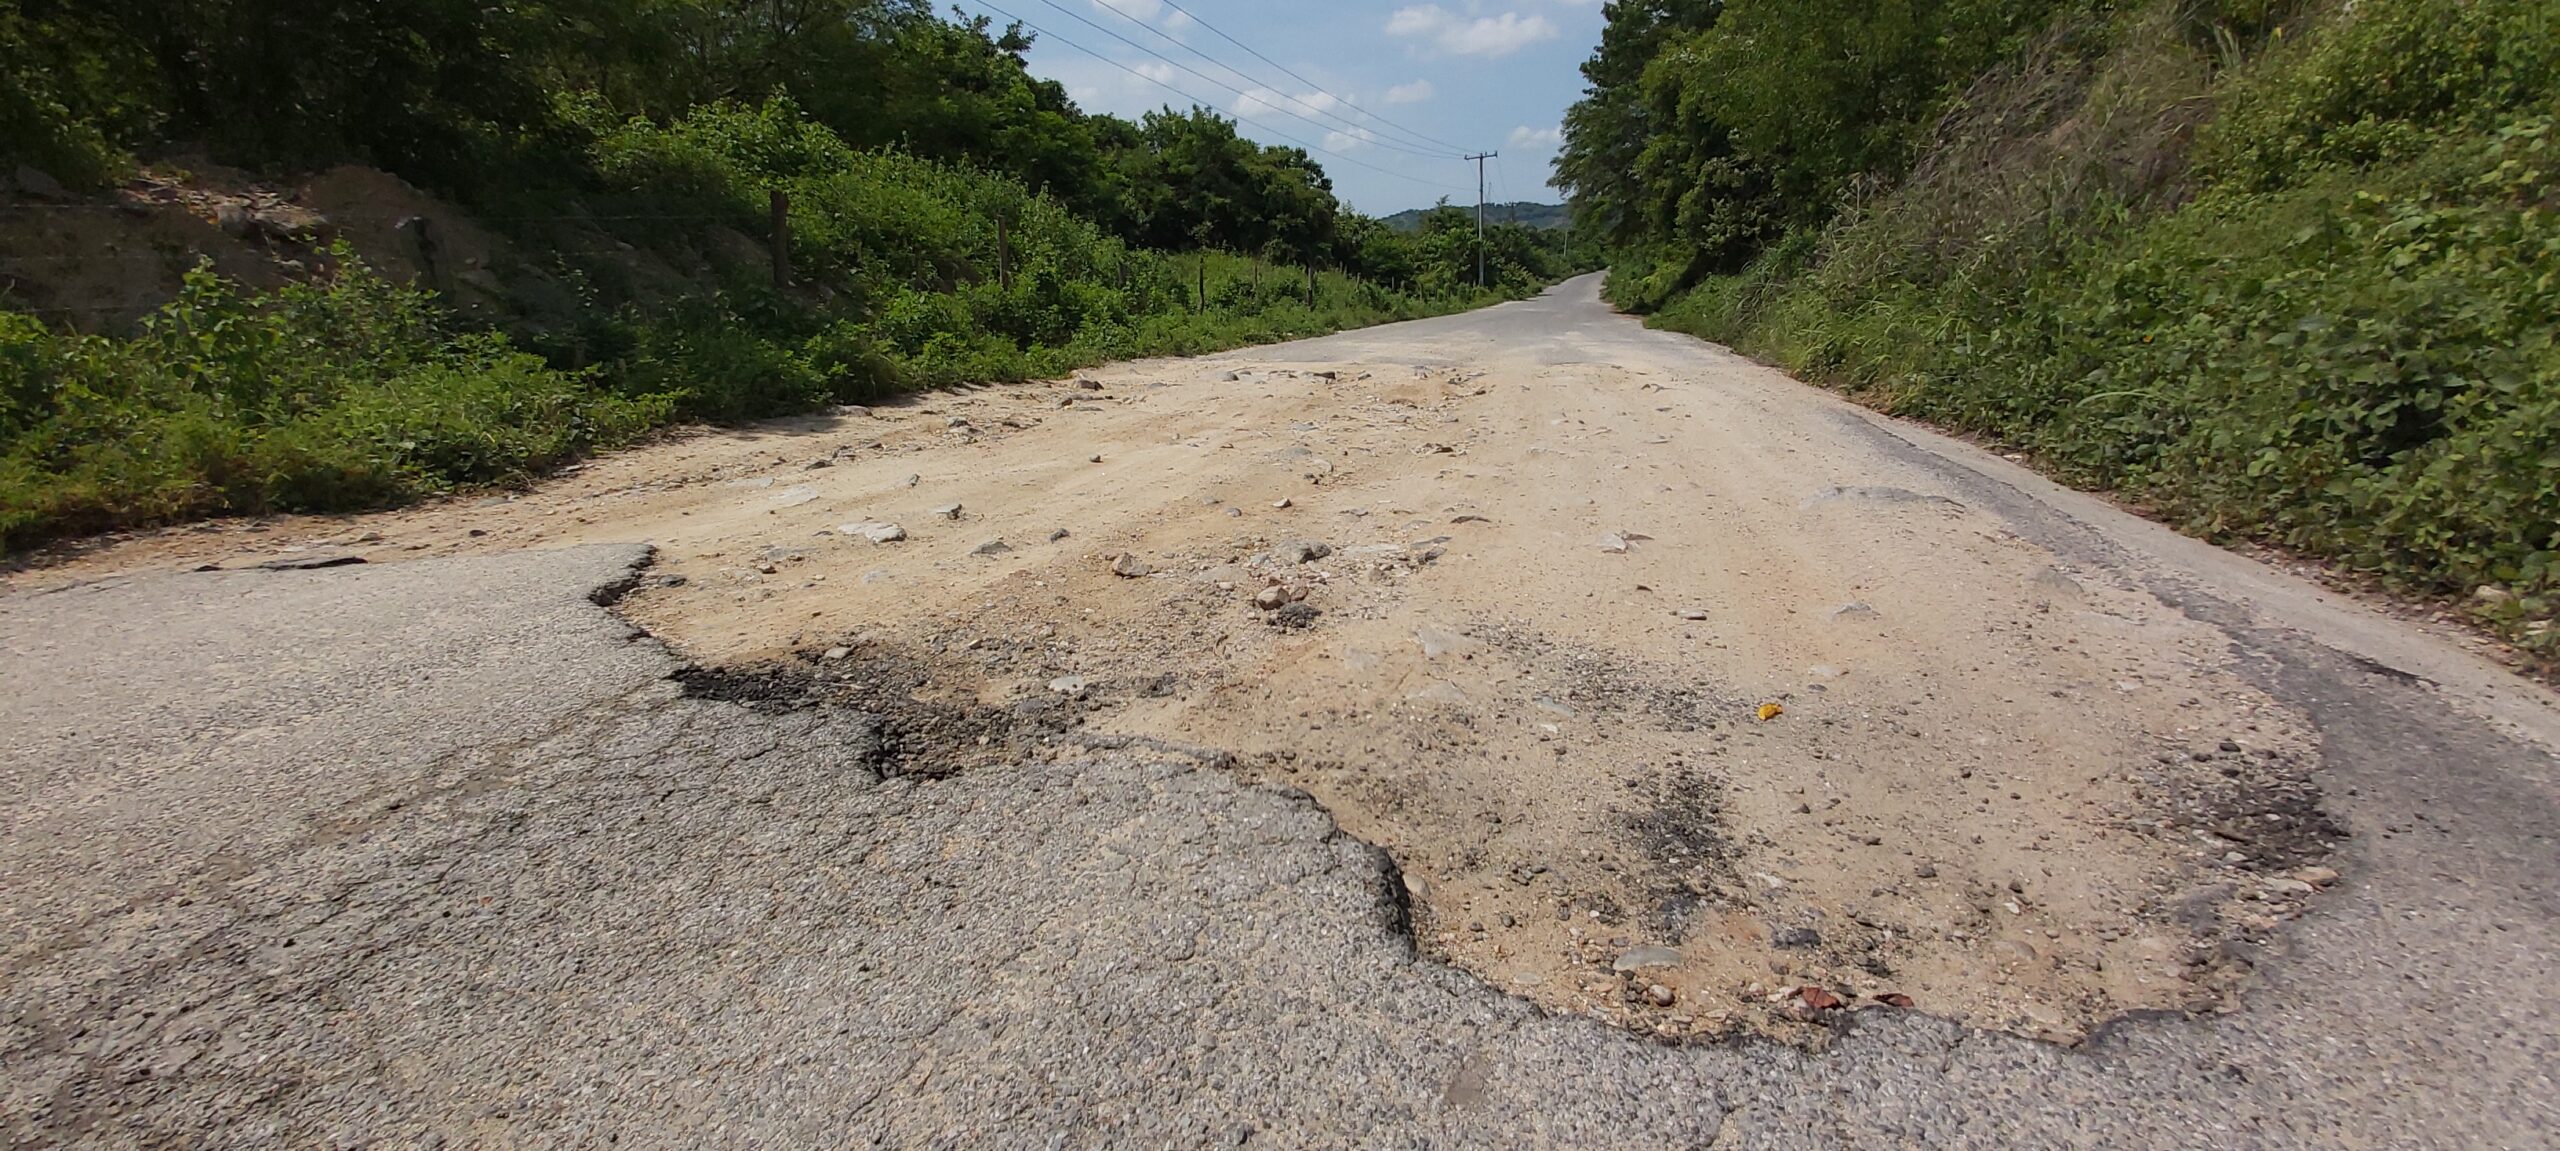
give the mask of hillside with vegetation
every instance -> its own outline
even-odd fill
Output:
[[[2068,481],[2113,492],[2196,534],[2271,543],[2402,589],[2453,597],[2547,664],[2560,651],[2560,341],[2560,8],[2541,0],[1987,0],[1935,6],[1850,0],[1617,0],[1567,127],[1559,168],[1584,239],[1611,251],[1613,298],[1665,325],[1730,343],[1883,408],[2003,443]]]
[[[922,0],[421,3],[231,0],[176,6],[138,0],[0,0],[0,528],[0,545],[201,515],[377,506],[463,485],[512,481],[676,421],[752,419],[946,384],[1052,376],[1103,359],[1212,350],[1463,308],[1532,290],[1565,271],[1558,246],[1519,228],[1495,237],[1490,290],[1477,290],[1473,226],[1442,217],[1404,233],[1348,210],[1307,152],[1257,144],[1212,111],[1166,109],[1134,121],[1085,113],[1025,67],[1023,30],[939,16]]]
[[[1572,222],[1569,206],[1528,201],[1493,202],[1484,205],[1484,218],[1488,226],[1512,225],[1535,230],[1552,230],[1568,228]],[[1466,212],[1472,221],[1474,214],[1473,206],[1453,206],[1444,200],[1432,209],[1409,209],[1381,217],[1380,221],[1391,229],[1402,232],[1418,232],[1432,213],[1454,207]]]

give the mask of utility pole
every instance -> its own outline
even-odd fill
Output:
[[[1479,200],[1476,215],[1476,242],[1478,261],[1478,280],[1480,289],[1486,287],[1486,264],[1484,234],[1485,189],[1486,185],[1485,170],[1485,161],[1499,156],[1498,152],[1468,155],[1464,159],[1476,162],[1479,168]]]

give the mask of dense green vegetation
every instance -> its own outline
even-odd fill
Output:
[[[2073,482],[2115,490],[2201,535],[2269,540],[2411,589],[2471,594],[2473,610],[2546,660],[2560,657],[2560,324],[2560,9],[2542,0],[2123,0],[1989,0],[1934,6],[1860,0],[1615,3],[1560,165],[1587,237],[1614,249],[1612,294],[1666,324],[1742,346],[1885,407],[2014,444]]]
[[[466,321],[429,291],[385,282],[351,250],[316,260],[312,283],[262,297],[201,274],[139,331],[81,334],[0,312],[0,547],[70,532],[223,512],[364,507],[463,484],[511,480],[672,420],[751,418],[954,382],[1041,377],[1112,357],[1198,352],[1461,308],[1531,290],[1565,270],[1558,242],[1520,227],[1493,230],[1490,291],[1476,290],[1473,220],[1449,210],[1408,235],[1347,211],[1306,152],[1257,144],[1212,112],[1164,110],[1135,123],[1085,113],[1023,67],[1021,31],[940,18],[921,0],[667,0],[663,3],[314,0],[0,0],[0,174],[30,164],[75,189],[100,190],[178,144],[277,180],[338,162],[375,164],[467,207],[510,242],[509,257],[488,271],[499,305]],[[789,198],[791,283],[777,286],[763,249],[773,192]]]

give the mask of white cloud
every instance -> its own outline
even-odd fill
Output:
[[[1368,146],[1375,141],[1376,135],[1367,129],[1355,127],[1347,130],[1336,130],[1325,132],[1324,147],[1335,152],[1344,152]]]
[[[1530,151],[1550,149],[1558,146],[1562,140],[1559,127],[1534,128],[1525,124],[1513,129],[1508,138],[1508,147]]]
[[[1430,81],[1423,79],[1409,83],[1393,86],[1384,93],[1384,102],[1390,105],[1410,104],[1431,100],[1436,94],[1436,89]]]
[[[1180,34],[1194,26],[1196,22],[1187,12],[1173,8],[1162,0],[1090,0],[1091,6],[1098,12],[1106,15],[1115,14],[1137,23],[1156,26],[1180,39]]]
[[[1497,58],[1510,55],[1535,42],[1553,38],[1559,34],[1555,23],[1540,13],[1524,17],[1516,12],[1470,18],[1433,3],[1400,9],[1391,15],[1385,30],[1391,35],[1421,40],[1445,54]]]
[[[1266,120],[1291,117],[1312,117],[1319,113],[1334,112],[1340,105],[1340,100],[1322,91],[1300,94],[1288,94],[1266,87],[1256,87],[1242,93],[1230,108],[1231,114],[1241,119],[1260,117]]]
[[[1132,118],[1170,103],[1188,108],[1190,101],[1150,82],[1149,78],[1169,84],[1176,82],[1179,74],[1171,65],[1149,59],[1126,64],[1127,71],[1095,59],[1083,57],[1061,57],[1050,65],[1045,74],[1065,85],[1078,106],[1090,112],[1109,113]]]
[[[1094,9],[1105,14],[1115,13],[1142,23],[1152,23],[1166,11],[1162,0],[1090,0]]]

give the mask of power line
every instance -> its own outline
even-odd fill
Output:
[[[1216,35],[1315,91],[1331,97],[1352,110],[1386,125],[1394,127],[1412,137],[1463,154],[1466,149],[1420,132],[1363,108],[1309,80],[1213,25],[1172,0],[1163,0],[1168,7],[1184,15]]]
[[[1106,64],[1171,92],[1196,106],[1215,107],[1213,102],[1204,100],[1167,82],[1129,67],[1103,53],[1047,31],[984,0],[977,0],[978,5],[1041,36],[1073,48]],[[1373,165],[1306,141],[1239,114],[1236,119],[1256,126],[1282,139],[1349,164],[1420,185],[1444,191],[1463,191],[1462,187],[1425,179]]]
[[[1039,0],[1043,5],[1170,66],[1233,94],[1240,100],[1258,100],[1274,110],[1325,132],[1339,132],[1338,128],[1259,98],[1160,53],[1051,0]],[[1454,159],[1451,155],[1419,152],[1399,145],[1385,145],[1395,150],[1435,159]],[[1239,72],[1239,76],[1252,83],[1251,78]]]
[[[1393,150],[1440,159],[1458,159],[1465,149],[1452,146],[1441,146],[1424,138],[1426,142],[1422,147],[1416,147],[1406,142],[1381,137],[1375,126],[1331,111],[1302,97],[1283,91],[1280,85],[1269,83],[1214,57],[1194,46],[1173,37],[1143,20],[1106,3],[1103,7],[1145,31],[1155,38],[1199,58],[1254,87],[1266,90],[1318,116],[1322,116],[1346,129],[1359,134],[1357,138]],[[1348,101],[1270,61],[1252,48],[1238,43],[1249,53],[1298,80],[1314,91],[1346,107],[1350,107]],[[1361,114],[1380,124],[1387,122],[1363,111]],[[1241,99],[1261,99],[1256,95],[1238,92]],[[1342,129],[1328,127],[1328,131],[1338,131]],[[1055,9],[1056,4],[1043,0]],[[1405,135],[1414,135],[1408,130],[1404,130]]]

